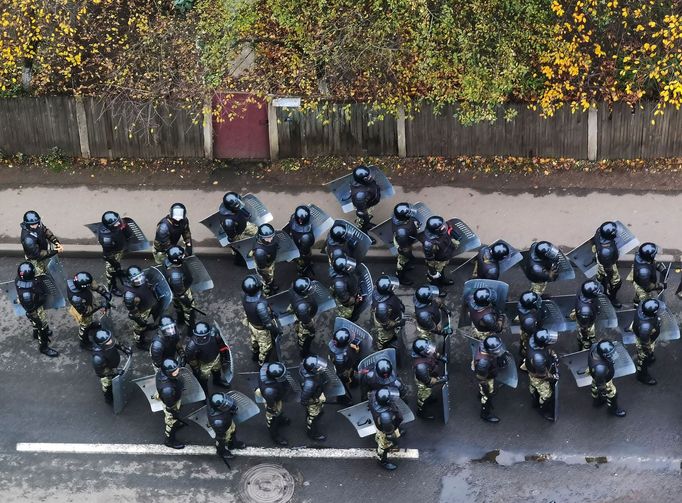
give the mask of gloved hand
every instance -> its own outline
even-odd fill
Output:
[[[453,328],[449,325],[445,327],[442,332],[443,332],[443,334],[447,336],[447,335],[451,335],[453,332]]]
[[[125,372],[126,371],[122,368],[117,368],[115,371],[116,375],[119,376],[124,374]]]
[[[193,255],[193,248],[191,244],[188,244],[185,248],[185,254],[186,256],[190,256]]]
[[[112,299],[112,295],[110,291],[106,290],[104,290],[104,292],[102,295],[105,300],[106,298],[107,303],[111,301]]]

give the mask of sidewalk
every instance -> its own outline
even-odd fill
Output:
[[[584,195],[550,193],[543,195],[532,193],[484,193],[471,189],[451,187],[434,187],[411,191],[406,187],[396,187],[396,197],[384,200],[375,211],[375,224],[388,218],[394,205],[401,201],[415,202],[423,201],[437,213],[447,218],[458,217],[464,221],[487,243],[501,238],[522,249],[527,248],[534,239],[547,239],[567,250],[573,248],[592,236],[599,224],[608,219],[617,219],[628,225],[641,242],[654,241],[677,260],[682,252],[682,233],[677,232],[682,216],[682,195],[669,195],[661,193],[632,193],[594,192]],[[19,251],[20,222],[25,211],[33,209],[38,211],[46,223],[66,245],[66,252],[99,253],[100,249],[94,237],[83,224],[99,221],[102,213],[110,209],[135,218],[149,239],[153,239],[156,224],[166,213],[173,202],[179,201],[187,205],[195,246],[206,253],[220,253],[219,245],[208,230],[198,222],[215,211],[222,200],[223,191],[185,190],[139,190],[124,188],[95,189],[77,186],[67,188],[45,187],[0,190],[0,252],[15,253]],[[275,218],[273,224],[278,228],[283,227],[297,204],[316,203],[333,217],[353,220],[353,214],[343,214],[334,198],[321,187],[304,189],[300,192],[252,190],[268,207]],[[249,192],[249,187],[234,187],[242,193]],[[376,250],[379,255],[386,255],[387,251]]]

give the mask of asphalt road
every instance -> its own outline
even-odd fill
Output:
[[[47,313],[55,334],[54,346],[63,355],[51,360],[37,352],[27,319],[14,317],[9,301],[0,301],[0,395],[3,405],[0,411],[0,487],[4,501],[119,501],[123,500],[260,501],[243,495],[244,487],[261,487],[263,499],[275,490],[266,482],[246,485],[247,470],[269,463],[278,463],[293,477],[293,501],[324,501],[339,497],[347,501],[380,501],[379,495],[398,501],[503,501],[514,500],[539,501],[650,501],[679,488],[680,428],[678,368],[681,353],[679,341],[657,347],[658,360],[651,371],[660,382],[656,387],[643,386],[630,376],[616,380],[622,405],[629,411],[625,419],[610,418],[603,409],[592,409],[589,388],[577,389],[567,369],[562,368],[560,421],[548,423],[531,408],[525,375],[520,376],[518,389],[500,388],[494,405],[502,423],[494,426],[479,420],[476,381],[469,367],[470,355],[467,343],[456,337],[451,351],[451,415],[449,424],[419,421],[406,425],[401,447],[419,448],[420,461],[401,461],[398,472],[387,474],[371,460],[309,460],[289,458],[236,458],[230,471],[214,456],[152,456],[37,454],[15,452],[17,442],[47,442],[153,444],[163,441],[162,413],[152,414],[142,393],[135,393],[123,413],[115,417],[103,399],[87,353],[78,348],[74,323],[65,310]],[[241,325],[240,283],[245,270],[235,269],[230,258],[204,260],[217,287],[198,296],[198,304],[230,335],[238,373],[257,370],[250,358],[247,330]],[[373,448],[372,436],[362,440],[336,411],[338,406],[328,405],[321,422],[330,439],[316,447]],[[262,414],[243,425],[237,435],[250,446],[272,447]],[[311,445],[305,436],[303,407],[291,401],[284,406],[293,423],[285,432],[292,446]],[[68,273],[86,269],[98,275],[104,270],[100,260],[67,258],[64,265]],[[210,439],[198,426],[183,429],[178,436],[188,444],[211,445]],[[118,338],[130,338],[130,326],[119,300],[114,313]],[[511,285],[510,297],[515,298],[528,284],[517,270],[504,277]],[[333,318],[328,312],[319,319],[320,349],[328,341]],[[1,257],[0,278],[13,279],[18,257]],[[136,352],[136,375],[153,373],[147,354]],[[563,334],[556,349],[565,354],[576,350],[574,335]],[[578,281],[550,285],[549,294],[575,293]],[[277,282],[284,286],[293,279],[293,265],[283,265],[277,270]],[[252,388],[246,376],[238,375],[233,388],[251,395]],[[392,270],[389,263],[369,263],[373,275]],[[448,305],[458,305],[461,286],[450,287]],[[587,457],[606,457],[609,462],[598,467],[584,463]],[[291,364],[298,356],[291,338],[285,348]],[[555,459],[579,463],[571,466],[556,462],[523,462],[532,459]],[[401,374],[414,390],[409,366],[402,364]],[[401,289],[403,300],[411,311],[411,290]],[[622,289],[622,299],[631,299],[632,290],[628,284]],[[460,286],[469,272],[464,267],[456,277]],[[681,311],[680,303],[669,295],[671,309]],[[317,263],[318,276],[324,277],[324,264]],[[414,328],[408,324],[405,337],[412,338]],[[679,279],[679,273],[669,281],[675,287]],[[365,313],[360,324],[370,325]],[[423,269],[416,270],[415,277],[423,277]],[[505,342],[515,351],[512,339]],[[626,465],[613,464],[620,458]]]

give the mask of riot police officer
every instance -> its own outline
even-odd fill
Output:
[[[288,387],[286,376],[286,368],[281,362],[274,362],[272,363],[264,363],[260,368],[258,379],[258,388],[255,393],[263,398],[266,404],[265,411],[266,422],[271,438],[275,444],[282,446],[287,446],[289,442],[280,435],[279,430],[281,426],[285,426],[290,424],[290,420],[283,414],[283,403]]]
[[[295,211],[291,216],[289,222],[283,229],[292,239],[296,245],[299,251],[299,257],[295,259],[298,276],[314,276],[314,271],[312,265],[312,248],[315,242],[315,238],[312,225],[310,207],[301,205],[296,207]]]
[[[610,339],[602,339],[591,348],[588,355],[588,367],[589,373],[592,378],[591,392],[594,406],[598,407],[606,403],[610,414],[619,417],[624,417],[627,412],[618,406],[617,394],[617,390],[613,382],[615,369],[614,362],[618,356],[615,345]]]
[[[447,286],[455,283],[452,279],[446,278],[444,270],[456,253],[459,243],[454,234],[454,230],[441,216],[430,216],[427,221],[423,237],[423,246],[427,269],[427,278],[430,283],[437,286]]]
[[[659,300],[654,299],[648,299],[639,305],[636,311],[633,323],[632,329],[636,337],[636,345],[637,353],[636,366],[637,372],[636,376],[638,381],[648,385],[657,385],[657,380],[650,375],[648,371],[649,365],[655,361],[654,351],[656,342],[661,330],[661,324],[660,313],[661,309]]]
[[[330,266],[332,266],[335,259],[339,257],[354,257],[355,246],[348,233],[346,225],[342,223],[338,223],[333,225],[328,234],[325,244],[325,248]]]
[[[49,357],[56,357],[60,354],[55,350],[48,346],[52,336],[52,332],[49,326],[44,308],[47,295],[47,291],[45,286],[41,277],[36,277],[36,270],[31,262],[22,262],[18,267],[15,282],[15,286],[17,294],[17,300],[25,311],[27,317],[33,328],[33,337],[39,341],[39,351]]]
[[[39,215],[36,211],[30,210],[25,213],[21,225],[21,236],[20,238],[26,261],[30,262],[34,267],[37,276],[46,274],[47,262],[51,257],[63,251],[63,247],[58,239],[49,228],[43,224]],[[50,249],[50,243],[54,248]]]
[[[258,227],[257,239],[252,250],[250,251],[249,256],[253,258],[256,266],[256,271],[261,278],[263,285],[263,292],[268,296],[278,291],[278,287],[274,282],[275,267],[277,254],[279,245],[275,239],[276,235],[274,228],[269,224],[263,224]]]
[[[316,441],[324,441],[328,437],[319,431],[318,424],[319,418],[326,400],[323,389],[328,380],[325,371],[328,363],[322,358],[315,355],[310,355],[304,358],[299,368],[302,392],[301,393],[301,403],[306,409],[306,431],[309,438]]]
[[[356,210],[356,225],[365,233],[371,228],[372,208],[380,202],[381,196],[381,191],[369,168],[363,165],[355,167],[350,187],[351,191],[351,200]],[[372,244],[376,242],[372,237]]]
[[[133,335],[136,346],[141,349],[146,349],[145,332],[156,328],[155,319],[159,313],[154,312],[158,309],[159,304],[153,286],[147,282],[146,274],[139,266],[129,266],[126,272],[127,281],[124,287],[124,294],[123,299],[128,312],[128,317],[134,322]],[[151,317],[152,319],[151,323],[147,321]]]
[[[570,317],[577,322],[578,328],[577,340],[581,350],[590,349],[596,341],[595,323],[600,310],[598,297],[601,292],[601,288],[600,284],[593,280],[585,280],[576,296],[575,307]]]
[[[435,335],[446,336],[452,334],[453,330],[450,324],[449,313],[444,304],[438,288],[434,286],[423,285],[416,289],[413,300],[418,337],[425,338],[435,342]]]
[[[659,248],[654,243],[648,242],[641,245],[634,257],[632,269],[632,276],[633,286],[635,291],[634,300],[633,299],[636,308],[642,300],[657,298],[666,287],[666,265],[655,260]],[[660,279],[656,276],[660,275]]]
[[[250,221],[251,214],[244,204],[239,195],[235,192],[227,192],[223,197],[223,201],[218,210],[221,226],[227,237],[230,243],[255,236],[258,230],[256,225]],[[243,257],[233,249],[235,265],[245,265]]]
[[[271,353],[274,339],[283,332],[282,331],[277,319],[262,291],[262,285],[256,276],[250,275],[242,281],[242,304],[246,315],[243,323],[249,328],[251,335],[251,343],[253,358],[261,366],[267,361]]]
[[[186,446],[177,440],[176,435],[178,429],[186,424],[181,420],[180,415],[182,392],[184,385],[183,379],[180,375],[180,367],[176,361],[172,359],[165,359],[156,374],[156,384],[157,394],[164,406],[164,430],[165,438],[164,445],[174,449],[182,449]]]
[[[525,359],[527,351],[529,338],[542,326],[542,298],[537,294],[529,290],[522,293],[517,304],[517,317],[520,327],[520,336],[519,355],[521,363],[521,369],[526,371],[525,364]]]
[[[345,328],[339,328],[334,333],[328,344],[329,353],[335,368],[336,374],[343,384],[346,391],[346,395],[338,397],[337,402],[349,406],[352,402],[352,396],[350,390],[355,381],[355,360],[360,351],[359,341],[353,340],[351,333]]]
[[[297,320],[294,327],[297,339],[297,343],[300,350],[300,356],[304,357],[310,354],[310,348],[316,333],[314,319],[318,310],[318,306],[313,294],[313,283],[308,277],[300,277],[295,280],[292,287],[291,302],[289,309],[295,316]]]
[[[193,282],[192,272],[184,265],[185,251],[181,246],[171,246],[166,252],[165,267],[164,274],[173,294],[173,303],[176,311],[177,319],[183,323],[189,328],[193,326],[195,318],[195,301],[190,287]]]
[[[489,288],[485,287],[476,289],[467,300],[468,313],[472,323],[472,330],[473,336],[477,339],[482,340],[492,334],[499,334],[504,330],[506,323],[506,316],[502,313],[498,312],[494,304],[494,294]]]
[[[209,424],[215,433],[216,449],[217,455],[229,466],[228,460],[235,458],[230,449],[242,449],[246,447],[245,443],[236,439],[236,424],[234,418],[238,411],[238,407],[234,398],[227,393],[213,393],[209,399],[207,415]]]
[[[530,290],[540,295],[544,293],[548,282],[552,282],[556,280],[560,272],[559,268],[560,254],[560,250],[548,241],[539,241],[532,244],[523,262],[523,268],[526,276],[531,282]]]
[[[337,310],[338,316],[348,319],[351,321],[357,321],[364,298],[360,291],[360,287],[356,271],[357,264],[355,260],[349,257],[342,256],[334,259],[332,266],[331,286],[331,290],[337,304]]]
[[[122,345],[115,340],[110,331],[100,328],[95,333],[93,337],[94,343],[92,357],[92,364],[96,374],[99,378],[105,402],[111,404],[113,403],[113,394],[112,379],[118,375],[122,375],[124,371],[119,368],[120,360],[120,351],[128,356],[132,355],[132,349]]]
[[[376,428],[375,439],[377,446],[376,455],[378,463],[385,469],[389,471],[394,471],[397,467],[394,463],[388,461],[388,452],[397,447],[400,434],[400,426],[403,420],[402,414],[395,403],[393,395],[389,388],[384,387],[368,395],[368,405]]]
[[[363,369],[360,373],[363,387],[365,392],[375,391],[382,387],[386,387],[395,388],[399,393],[402,398],[407,392],[407,388],[398,377],[390,360],[386,358],[380,358],[375,364],[374,369]]]
[[[104,310],[109,308],[112,297],[111,293],[102,285],[97,284],[90,273],[83,271],[76,274],[73,279],[67,280],[67,294],[68,300],[71,305],[69,312],[79,324],[78,338],[80,342],[80,346],[85,349],[91,349],[92,344],[88,336],[87,331],[92,322],[92,317],[95,312],[99,310]],[[93,291],[95,291],[103,298],[98,305],[94,305]]]
[[[617,293],[622,284],[620,275],[618,270],[617,263],[619,256],[619,251],[616,243],[617,231],[617,227],[614,222],[608,221],[602,224],[597,230],[593,239],[593,248],[598,266],[596,278],[602,285],[605,293],[615,308],[619,308],[623,306],[617,299]]]
[[[121,264],[128,241],[133,238],[133,233],[129,226],[120,218],[119,214],[113,211],[107,211],[102,214],[101,223],[98,229],[97,234],[98,241],[102,248],[105,265],[105,275],[107,283],[107,288],[114,296],[122,296],[122,292],[118,287],[116,282],[117,278],[123,282],[123,274]]]
[[[498,335],[490,335],[480,342],[477,351],[474,357],[473,368],[477,379],[479,383],[479,397],[481,405],[480,417],[484,420],[491,423],[499,423],[500,419],[493,413],[493,409],[492,398],[495,392],[495,382],[499,369],[507,364],[505,356],[506,352],[502,341]]]
[[[205,392],[207,390],[208,376],[212,376],[212,384],[229,388],[230,384],[225,377],[231,363],[229,349],[218,332],[205,322],[197,322],[192,329],[192,334],[185,345],[185,357]]]
[[[447,383],[447,377],[442,375],[440,363],[448,363],[436,350],[436,347],[430,340],[422,338],[418,338],[413,342],[412,349],[413,366],[417,390],[417,415],[422,418],[428,420],[436,419],[433,413],[425,409],[425,405],[436,400],[432,397],[432,388],[437,385]]]
[[[413,246],[418,240],[420,222],[416,218],[416,212],[407,202],[401,202],[394,207],[393,214],[391,221],[393,236],[393,242],[397,249],[397,253],[396,274],[401,284],[409,286],[414,282],[405,276],[409,270],[413,269],[414,256],[413,255]]]
[[[475,260],[472,278],[476,278],[494,280],[499,280],[500,270],[499,262],[503,260],[509,256],[510,252],[509,246],[503,241],[497,241],[491,245],[481,247],[478,252]]]
[[[154,243],[153,242],[154,254],[154,258],[157,265],[162,265],[166,257],[166,252],[170,247],[178,244],[181,237],[183,239],[185,252],[187,256],[192,255],[192,240],[190,227],[186,209],[184,205],[180,203],[173,203],[170,208],[169,214],[162,219],[157,225]]]
[[[405,311],[405,306],[395,293],[396,282],[386,275],[382,275],[377,279],[372,296],[371,312],[376,336],[375,340],[376,348],[380,350],[392,345],[396,347],[401,328],[406,324],[403,315]]]
[[[555,421],[554,385],[559,379],[558,371],[559,359],[557,355],[549,346],[557,341],[557,333],[551,333],[544,329],[540,329],[530,337],[528,350],[525,359],[525,367],[529,376],[529,389],[534,407],[539,408],[540,414],[549,421]]]
[[[153,364],[156,369],[160,368],[165,359],[173,359],[178,361],[180,366],[184,366],[185,356],[184,349],[181,343],[181,339],[174,319],[166,315],[162,315],[159,321],[159,329],[152,339],[150,346],[150,356]]]

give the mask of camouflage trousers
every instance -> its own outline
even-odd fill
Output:
[[[258,363],[261,367],[265,363],[273,347],[273,338],[269,331],[264,329],[259,329],[250,324],[245,318],[243,323],[248,326],[251,334],[251,345],[253,353],[258,355]]]
[[[138,343],[142,341],[144,334],[147,330],[147,324],[141,324],[134,320],[133,321],[134,325],[133,330],[133,338],[134,342]],[[137,315],[141,320],[147,320],[151,314],[151,308],[144,311],[140,311]]]
[[[616,264],[613,265],[607,268],[605,268],[602,264],[598,263],[596,278],[600,283],[603,283],[605,279],[608,280],[608,284],[611,289],[616,289],[620,286],[621,282],[621,277]]]
[[[400,329],[399,327],[385,328],[381,325],[375,321],[374,328],[374,339],[377,350],[381,350],[389,346],[391,342],[395,340],[399,337]]]
[[[417,391],[417,404],[418,408],[422,408],[425,402],[432,394],[432,388],[426,385],[419,381],[416,381]]]
[[[301,276],[305,275],[309,272],[314,272],[309,270],[312,265],[312,254],[309,253],[305,255],[300,255],[300,257],[294,259],[296,266],[298,275]]]
[[[294,327],[297,339],[298,348],[302,349],[306,343],[307,339],[313,339],[316,333],[314,323],[309,324],[307,325],[299,321],[296,321]]]
[[[474,326],[472,326],[471,329],[471,334],[475,339],[483,341],[487,337],[492,334],[488,332],[484,332],[479,330]]]
[[[308,429],[311,429],[313,423],[321,413],[325,403],[326,398],[323,392],[317,399],[313,399],[309,400],[306,406],[306,425]]]
[[[161,251],[154,249],[153,252],[153,257],[156,265],[163,265],[164,261],[166,258],[166,252],[165,250]]]
[[[489,401],[490,397],[494,394],[495,388],[495,382],[494,378],[482,379],[479,378],[479,391],[480,401],[481,405],[485,405]]]
[[[256,268],[256,272],[260,277],[262,281],[263,285],[263,291],[265,295],[269,295],[271,293],[271,289],[274,282],[275,266],[274,261],[272,264],[264,268]]]
[[[530,336],[527,332],[520,330],[519,349],[519,354],[522,364],[527,354],[528,347]]]
[[[605,388],[603,393],[600,392],[593,378],[591,386],[591,394],[594,399],[601,398],[605,398],[609,406],[611,405],[611,401],[616,395],[617,390],[612,380],[608,381],[604,387]]]
[[[648,291],[644,289],[640,286],[637,283],[633,282],[634,292],[634,303],[638,304],[645,300],[653,299],[657,299],[660,292],[659,290],[652,290]]]
[[[113,284],[115,280],[115,276],[121,271],[121,265],[120,263],[124,255],[124,250],[112,253],[104,256],[105,264],[105,278],[109,285]]]
[[[164,417],[165,433],[166,437],[169,437],[177,422],[176,417],[180,410],[181,406],[181,400],[178,400],[175,404],[169,407],[164,404]]]
[[[590,349],[595,342],[596,344],[596,334],[595,325],[591,324],[590,326],[586,327],[578,326],[577,340],[581,350]]]
[[[431,342],[435,342],[436,340],[436,334],[429,330],[424,329],[418,326],[417,327],[417,332],[418,338],[422,338],[427,340]]]
[[[50,258],[38,259],[30,259],[27,257],[25,257],[26,261],[27,261],[33,265],[35,269],[35,276],[46,275],[47,273],[47,265]]]
[[[392,244],[396,247],[398,251],[396,259],[396,272],[398,273],[402,272],[407,264],[414,258],[412,252],[412,248],[400,248],[395,239],[394,239]]]
[[[279,400],[274,403],[273,407],[267,406],[265,408],[265,414],[267,426],[270,427],[275,419],[281,416],[283,411],[283,401]]]
[[[187,289],[181,297],[173,296],[173,304],[177,314],[178,322],[182,321],[187,327],[191,327],[195,317],[193,308],[196,304],[191,290]]]
[[[355,221],[355,225],[365,233],[369,228],[371,219],[373,215],[373,207],[370,207],[365,210],[365,217],[361,216],[361,214],[356,211]]]
[[[212,372],[221,372],[221,358],[219,354],[215,359],[209,362],[203,362],[199,361],[195,362],[191,362],[192,370],[197,376],[199,380],[206,381],[211,376]]]
[[[100,377],[100,383],[102,391],[105,395],[112,392],[112,381],[115,376],[115,373],[113,369],[106,369],[104,376]]]
[[[655,346],[655,341],[647,342],[642,343],[638,337],[635,341],[636,351],[637,349],[636,367],[637,371],[641,371],[643,366],[647,363],[654,354]]]
[[[236,430],[236,425],[233,419],[231,425],[222,436],[216,435],[216,447],[219,448],[223,445],[229,445],[233,438],[235,434]]]
[[[355,304],[349,306],[345,306],[341,304],[337,304],[337,316],[347,319],[351,318],[355,309]]]
[[[75,319],[79,326],[78,337],[81,342],[88,342],[87,330],[92,323],[92,315],[86,316],[82,315],[71,305],[68,310],[69,314]]]
[[[400,432],[397,428],[390,436],[378,430],[376,431],[375,436],[375,440],[377,445],[376,454],[377,459],[380,460],[386,455],[388,451],[397,446],[397,439],[400,438]]]
[[[427,272],[427,278],[433,280],[437,279],[441,277],[445,268],[449,264],[449,260],[444,261],[426,260]]]
[[[258,226],[251,222],[247,221],[244,231],[240,234],[234,237],[231,242],[233,242],[241,240],[252,237],[256,235],[258,231]]]
[[[536,377],[532,375],[529,375],[529,390],[532,396],[537,394],[540,405],[542,405],[551,399],[553,394],[553,388],[551,380]]]
[[[530,290],[538,295],[542,295],[545,291],[547,287],[548,283],[549,282],[531,282]]]
[[[26,318],[30,321],[34,331],[41,332],[45,331],[49,331],[47,317],[45,311],[43,307],[39,307],[32,311],[26,313]]]

